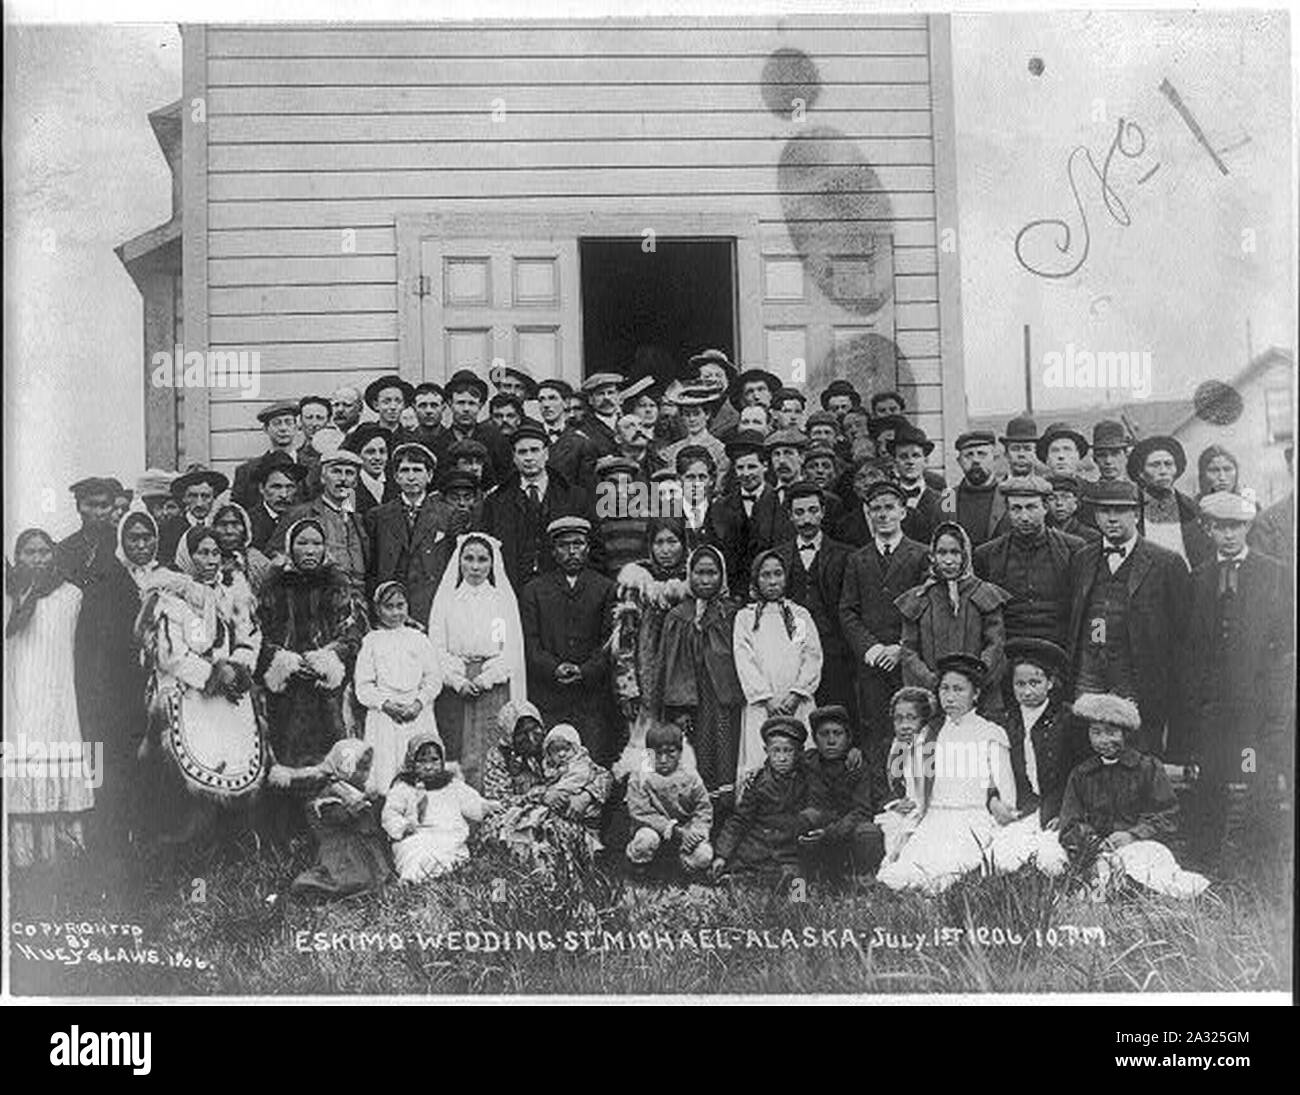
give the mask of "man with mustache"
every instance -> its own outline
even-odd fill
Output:
[[[944,491],[940,509],[965,529],[974,548],[992,538],[1006,509],[1005,499],[999,494],[994,476],[995,437],[992,431],[977,430],[961,434],[956,441],[958,463],[964,474],[957,486]]]

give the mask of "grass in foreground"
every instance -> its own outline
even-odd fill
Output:
[[[12,875],[12,989],[17,994],[94,995],[849,993],[1258,991],[1289,989],[1291,978],[1291,865],[1223,882],[1195,902],[1179,902],[1130,888],[1108,903],[1094,902],[1078,878],[1048,879],[1027,868],[1016,875],[965,879],[937,900],[893,893],[876,884],[860,891],[811,881],[803,893],[781,894],[760,885],[680,887],[626,879],[622,871],[587,868],[556,880],[529,873],[506,859],[485,855],[443,881],[312,906],[287,897],[288,881],[309,862],[308,855],[244,848],[230,849],[161,883],[143,880],[144,868],[112,873],[80,868]]]

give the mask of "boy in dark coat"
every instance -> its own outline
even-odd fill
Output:
[[[807,732],[803,723],[791,716],[774,716],[765,721],[760,731],[767,751],[767,763],[748,777],[734,811],[723,826],[716,840],[712,872],[715,879],[728,872],[794,873],[799,863],[798,837],[804,826],[802,812],[808,804],[808,774],[800,760]]]
[[[605,645],[612,631],[616,583],[587,566],[591,524],[584,517],[559,517],[547,529],[557,566],[526,585],[519,603],[528,675],[528,695],[543,713],[545,724],[569,723],[577,729],[583,743],[598,763],[606,764],[618,755],[622,744],[613,732],[614,718],[608,678],[609,660]]]
[[[838,875],[847,872],[859,880],[867,880],[883,858],[884,846],[882,832],[873,822],[877,804],[873,800],[870,769],[863,763],[851,769],[846,762],[850,744],[848,711],[840,704],[815,708],[809,716],[816,748],[806,752],[803,759],[808,775],[808,803],[801,814],[801,833],[799,840],[801,859],[807,867]]]

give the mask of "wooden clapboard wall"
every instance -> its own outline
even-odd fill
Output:
[[[778,190],[778,160],[797,126],[764,101],[764,70],[776,50],[800,50],[815,62],[819,86],[802,124],[834,132],[848,159],[870,164],[889,210],[879,228],[893,234],[895,340],[911,366],[909,401],[927,430],[940,437],[962,414],[954,257],[939,253],[937,221],[953,190],[947,19],[916,16],[842,16],[763,21],[688,20],[501,25],[185,28],[185,275],[187,348],[258,350],[263,370],[261,398],[249,401],[234,391],[186,392],[186,454],[225,469],[265,447],[253,415],[269,400],[319,392],[399,369],[396,217],[433,212],[535,213],[581,205],[608,213],[671,205],[702,211],[757,210],[765,235],[783,229],[788,211]],[[194,121],[196,100],[207,116]]]

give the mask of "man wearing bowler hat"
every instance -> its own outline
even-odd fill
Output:
[[[1234,493],[1216,492],[1201,498],[1200,507],[1216,552],[1191,573],[1192,605],[1187,648],[1192,660],[1190,709],[1195,715],[1193,755],[1202,767],[1193,813],[1193,840],[1202,862],[1216,866],[1227,834],[1229,786],[1244,786],[1247,809],[1241,834],[1257,848],[1280,837],[1282,826],[1290,827],[1289,815],[1278,812],[1292,791],[1295,659],[1292,607],[1292,576],[1287,566],[1248,546],[1249,531],[1256,517],[1255,503]]]
[[[1176,553],[1193,569],[1212,555],[1212,545],[1201,527],[1196,503],[1173,486],[1186,470],[1186,457],[1183,447],[1174,437],[1153,435],[1135,444],[1127,459],[1128,477],[1140,487],[1142,505],[1139,512],[1138,531],[1148,540]]]
[[[228,489],[229,481],[225,475],[196,465],[172,482],[172,494],[180,503],[182,510],[181,516],[165,524],[159,531],[158,562],[172,566],[180,540],[190,528],[208,524],[216,497]]]
[[[1010,420],[1007,424],[1005,434],[999,439],[1003,448],[1008,467],[1008,474],[1012,477],[1024,477],[1037,473],[1036,454],[1039,435],[1035,421],[1030,415],[1021,415]]]
[[[260,462],[273,453],[282,453],[296,463],[302,459],[295,443],[297,437],[299,408],[297,403],[290,401],[278,401],[260,410],[256,416],[266,433],[268,448],[266,452],[237,466],[230,498],[247,510],[251,510],[258,501],[257,492],[252,482],[254,474]],[[306,500],[300,496],[298,500]]]
[[[483,471],[483,486],[486,491],[510,475],[512,460],[510,447],[495,425],[490,420],[480,421],[479,415],[488,397],[488,385],[470,369],[461,369],[454,373],[443,388],[451,409],[451,424],[439,437],[432,448],[440,469],[451,469],[454,465],[448,450],[457,442],[474,441],[483,445],[487,453],[487,461]]]
[[[367,406],[378,415],[378,424],[392,437],[401,427],[400,418],[403,409],[413,401],[414,389],[411,384],[395,374],[388,374],[377,379],[367,386],[364,395],[364,400]]]
[[[1044,639],[1061,646],[1065,645],[1071,594],[1070,560],[1084,546],[1084,540],[1047,527],[1047,502],[1051,484],[1037,475],[1007,477],[998,487],[1005,501],[1010,531],[974,549],[973,564],[976,575],[999,586],[1012,596],[1002,608],[1007,637]]]
[[[905,420],[895,431],[890,449],[899,485],[902,490],[908,512],[903,521],[903,532],[910,538],[924,544],[929,544],[933,529],[942,518],[940,491],[931,486],[926,477],[926,460],[935,446],[922,429]]]
[[[1049,425],[1037,442],[1035,451],[1039,461],[1046,466],[1049,473],[1058,474],[1078,474],[1080,461],[1089,453],[1089,444],[1082,434],[1067,423],[1056,422]]]
[[[779,378],[769,371],[758,367],[749,367],[742,371],[731,385],[730,394],[731,403],[739,410],[745,406],[759,404],[770,408],[782,386]]]
[[[739,590],[747,587],[751,561],[758,552],[790,538],[794,531],[788,513],[778,503],[775,491],[767,480],[767,455],[764,435],[755,431],[739,430],[726,445],[726,454],[730,462],[736,487],[719,499],[713,506],[713,519],[721,537],[720,547],[726,560],[729,580]]]
[[[1086,544],[1072,556],[1070,571],[1072,592],[1067,636],[1076,693],[1110,693],[1136,700],[1141,713],[1141,749],[1174,759],[1186,756],[1186,639],[1191,586],[1188,569],[1181,557],[1144,539],[1138,532],[1139,498],[1136,484],[1121,481],[1095,483],[1092,496],[1102,540]]]

